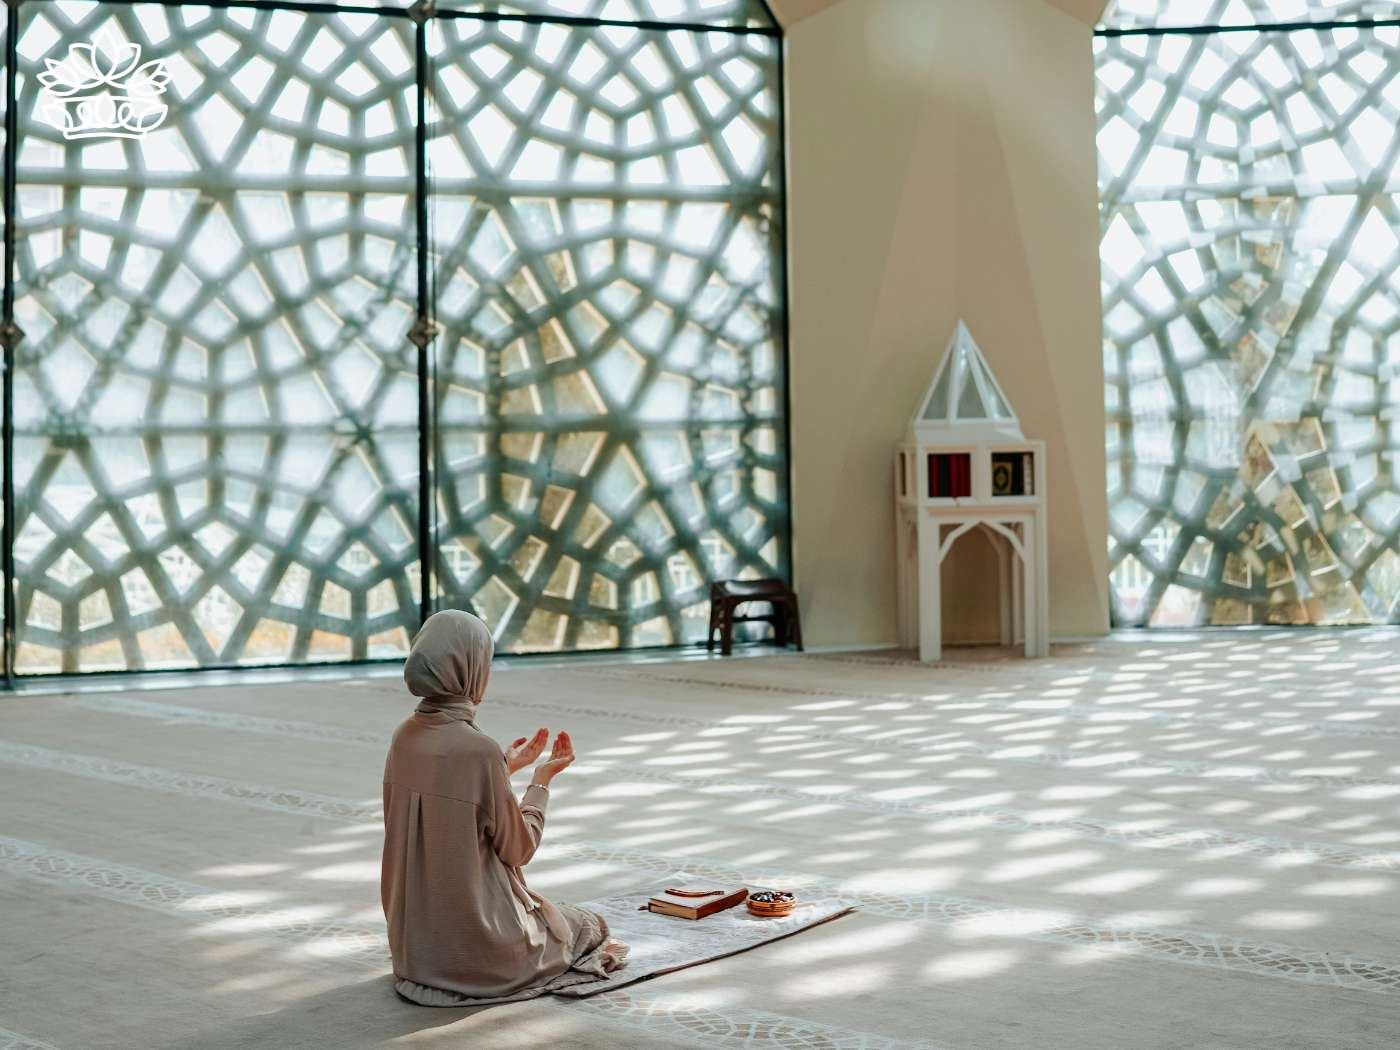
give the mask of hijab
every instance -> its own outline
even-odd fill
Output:
[[[459,720],[473,722],[476,710],[482,700],[490,675],[494,644],[490,630],[483,621],[471,613],[450,609],[436,612],[428,618],[414,639],[404,667],[404,678],[410,692],[422,700],[417,709],[421,713],[442,713]]]

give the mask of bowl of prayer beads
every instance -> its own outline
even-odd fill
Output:
[[[763,917],[783,916],[792,912],[796,903],[796,895],[790,891],[770,890],[762,890],[750,894],[746,902],[747,909],[753,915]]]

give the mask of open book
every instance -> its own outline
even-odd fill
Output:
[[[648,911],[690,919],[698,919],[741,904],[748,897],[747,887],[727,887],[698,884],[670,887],[652,896],[645,906]]]

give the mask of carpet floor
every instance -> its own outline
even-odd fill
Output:
[[[428,1010],[398,1002],[391,989],[378,895],[380,771],[389,733],[412,706],[399,681],[380,671],[330,679],[171,686],[0,697],[0,1048],[343,1048],[376,1046],[838,1050],[1041,1048],[1387,1048],[1400,1043],[1400,631],[1364,630],[1125,636],[1057,649],[1040,662],[974,649],[927,667],[898,652],[761,655],[727,659],[505,664],[498,667],[479,723],[504,742],[541,725],[571,730],[581,759],[555,783],[543,849],[528,869],[532,888],[561,900],[586,901],[679,869],[842,899],[856,913],[759,949],[581,1001],[543,1000],[475,1010]]]

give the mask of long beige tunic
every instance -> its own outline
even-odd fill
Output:
[[[528,891],[520,868],[532,858],[542,838],[548,789],[531,785],[519,804],[512,792],[501,747],[474,726],[470,709],[446,709],[415,712],[395,733],[386,764],[384,783],[385,840],[381,889],[395,976],[406,982],[475,999],[496,999],[543,991],[606,937],[606,929],[582,929],[597,917],[573,908],[560,908]]]

